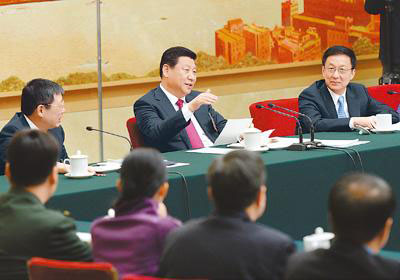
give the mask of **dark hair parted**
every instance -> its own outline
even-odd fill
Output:
[[[336,182],[331,191],[329,197],[329,209],[330,217],[333,229],[337,237],[355,243],[365,243],[371,240],[382,230],[387,219],[393,216],[396,204],[395,198],[391,188],[384,180],[376,176],[360,173],[352,173],[343,177]]]
[[[351,61],[352,69],[355,69],[357,61],[356,56],[353,50],[344,46],[332,46],[325,51],[322,58],[322,65],[325,66],[326,61],[328,57],[338,55],[345,55],[349,57]]]
[[[160,153],[154,149],[148,148],[137,148],[127,155],[123,161],[120,172],[120,176],[122,187],[121,193],[116,203],[117,205],[124,201],[132,201],[140,198],[151,197],[158,191],[161,185],[167,181],[167,177],[166,168],[162,157]]]
[[[164,65],[166,64],[173,68],[178,62],[179,57],[188,57],[194,59],[192,60],[196,60],[197,56],[194,52],[187,48],[179,46],[175,47],[173,47],[166,50],[163,54],[161,58],[160,65],[160,75],[161,79],[163,76],[163,72],[162,70]]]
[[[30,116],[36,109],[39,105],[43,105],[47,106],[54,102],[54,94],[64,94],[63,88],[58,84],[52,81],[44,79],[34,79],[27,83],[27,85],[23,88],[22,92],[21,101],[21,112],[27,116]]]
[[[245,210],[249,206],[256,200],[261,185],[265,185],[266,175],[264,164],[259,155],[253,152],[242,150],[227,153],[224,157],[215,159],[209,167],[207,176],[209,185],[211,189],[216,208],[219,213],[233,213]]]
[[[55,138],[50,134],[37,130],[24,130],[15,134],[10,143],[7,150],[7,160],[10,166],[10,170],[11,176],[10,180],[15,187],[22,188],[29,186],[37,185],[43,183],[51,173],[58,160],[59,154],[59,145]]]

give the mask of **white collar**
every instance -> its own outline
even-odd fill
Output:
[[[172,105],[176,105],[177,102],[179,98],[176,97],[176,96],[169,92],[160,84],[160,87],[166,95],[169,100],[170,101]],[[185,98],[184,98],[181,99],[183,100],[185,104],[186,102]]]
[[[343,96],[344,97],[344,101],[346,101],[346,97],[347,87],[345,90],[343,94],[341,95],[337,94],[334,92],[328,87],[327,88],[333,100],[335,105],[338,103],[338,100],[340,96]]]
[[[23,115],[28,123],[29,127],[32,129],[39,129],[29,118],[29,116],[28,118],[25,114]]]

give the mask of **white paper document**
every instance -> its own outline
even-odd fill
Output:
[[[207,148],[208,147],[204,148],[203,148],[191,150],[187,150],[186,152],[197,153],[216,154],[226,154],[230,152],[235,150],[236,149],[224,148],[215,148],[211,147]]]
[[[214,145],[224,145],[233,143],[238,141],[239,137],[242,132],[248,128],[249,128],[252,123],[252,119],[250,118],[247,118],[243,119],[228,119],[226,124],[222,132],[221,132],[219,136],[214,143]]]

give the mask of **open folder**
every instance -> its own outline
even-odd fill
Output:
[[[252,118],[245,118],[243,119],[228,119],[226,124],[219,136],[214,143],[214,145],[225,145],[233,143],[238,141],[239,139],[240,134],[244,131],[249,128],[252,123]]]

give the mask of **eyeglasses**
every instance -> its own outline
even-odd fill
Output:
[[[59,104],[55,105],[57,104],[40,104],[42,105],[46,107],[46,108],[53,107],[57,108],[58,109],[63,109],[65,108],[65,104],[63,103]]]
[[[325,68],[327,72],[331,75],[334,75],[335,72],[338,71],[339,75],[343,75],[347,73],[348,71],[353,70],[353,68],[347,69],[349,68],[339,67],[341,68],[328,67],[330,68]]]

